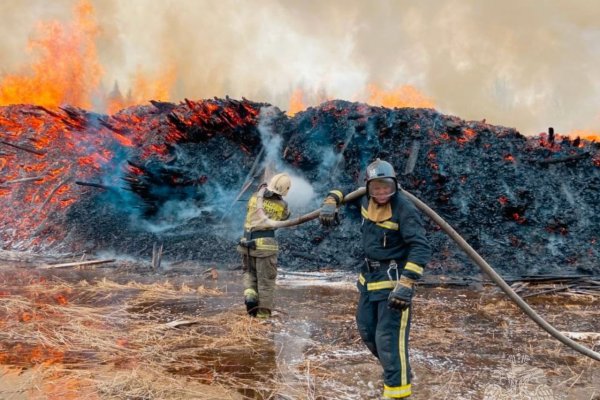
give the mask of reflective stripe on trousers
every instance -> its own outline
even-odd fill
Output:
[[[370,301],[367,293],[361,293],[357,309],[356,319],[359,332],[364,343],[378,359],[384,370],[384,396],[394,398],[402,398],[411,395],[410,376],[410,365],[408,355],[408,346],[411,317],[411,307],[401,313],[395,310],[388,309],[387,299],[378,301]]]

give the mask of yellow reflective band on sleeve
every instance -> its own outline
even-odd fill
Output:
[[[399,354],[401,371],[400,371],[401,387],[409,386],[409,392],[410,390],[410,386],[408,372],[408,361],[406,357],[407,353],[406,345],[407,345],[406,331],[408,327],[408,323],[410,315],[410,308],[406,308],[402,313],[399,334]]]
[[[392,230],[399,230],[399,225],[396,223],[392,221],[385,221],[380,223],[376,223],[377,226],[387,229]],[[365,208],[361,206],[361,216],[366,219],[368,220],[368,212]]]
[[[344,198],[344,196],[342,192],[338,190],[333,190],[328,193],[330,193],[334,194],[338,196],[340,200],[340,202],[342,202]]]
[[[279,248],[277,244],[271,244],[265,243],[265,238],[259,238],[254,240],[256,240],[256,250],[270,250],[275,251],[279,250]]]
[[[358,280],[360,284],[364,286],[365,285],[365,281],[366,281],[364,277],[361,272],[361,274],[359,274],[359,276]]]
[[[384,388],[383,395],[384,397],[393,398],[403,398],[407,397],[411,395],[411,384],[400,386],[391,387],[384,384]]]
[[[370,291],[385,289],[392,289],[395,287],[395,283],[389,280],[384,281],[374,282],[367,283],[367,290]]]
[[[263,209],[269,218],[279,221],[283,219],[286,215],[286,209],[285,205],[281,203],[267,198],[263,198]],[[248,203],[248,209],[249,213],[256,211],[257,202],[257,198],[254,194],[250,199]]]
[[[423,273],[423,268],[416,264],[411,262],[407,262],[404,268],[406,270],[414,272],[420,275],[424,274]]]

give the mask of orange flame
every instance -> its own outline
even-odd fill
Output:
[[[30,41],[29,46],[35,58],[31,66],[22,68],[19,73],[7,75],[0,79],[0,105],[23,104],[32,104],[52,108],[67,104],[86,109],[93,109],[92,97],[104,98],[108,112],[113,113],[129,106],[143,103],[151,99],[169,101],[169,94],[175,82],[175,67],[170,67],[160,72],[160,76],[152,80],[144,73],[138,70],[128,95],[124,98],[117,89],[109,94],[100,93],[101,81],[104,72],[98,58],[96,40],[101,32],[95,18],[94,9],[89,0],[81,0],[74,8],[74,22],[65,24],[55,21],[40,23],[36,39]]]
[[[428,98],[411,85],[404,85],[390,91],[386,91],[374,84],[368,84],[369,98],[368,103],[388,107],[432,108],[434,108],[435,104],[432,99]]]
[[[293,116],[297,113],[306,109],[306,106],[304,100],[304,94],[303,90],[298,88],[292,94],[290,99],[287,113],[289,116]]]
[[[115,113],[122,109],[135,105],[144,103],[149,99],[161,101],[168,101],[170,98],[170,92],[175,82],[176,76],[175,67],[171,66],[159,75],[159,77],[152,79],[145,73],[139,70],[134,80],[134,84],[126,97],[122,97],[117,85],[107,100],[107,112],[111,114]]]
[[[600,141],[600,133],[589,130],[574,130],[568,133],[569,138],[573,140],[580,136],[581,139],[585,139],[591,141]]]
[[[102,72],[102,68],[97,60],[96,47],[94,40],[100,31],[93,17],[93,7],[87,1],[83,1],[75,7],[75,22],[63,26],[56,21],[39,24],[39,38],[30,41],[30,48],[40,53],[39,60],[31,66],[31,71],[24,71],[26,75],[7,75],[0,82],[0,105],[24,103],[34,104],[49,107],[55,107],[66,103],[89,109],[91,105],[91,93],[99,85]]]

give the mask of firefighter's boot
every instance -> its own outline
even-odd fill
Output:
[[[271,312],[269,309],[263,308],[259,308],[257,313],[256,316],[257,318],[266,319],[270,318],[271,314]]]
[[[246,307],[247,313],[252,317],[256,317],[258,312],[258,295],[254,289],[246,289],[244,292],[244,300]]]

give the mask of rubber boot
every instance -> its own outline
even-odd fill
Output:
[[[258,298],[256,292],[252,289],[246,289],[244,292],[244,301],[248,315],[252,317],[256,317],[259,309],[258,308],[259,303],[258,302]]]

